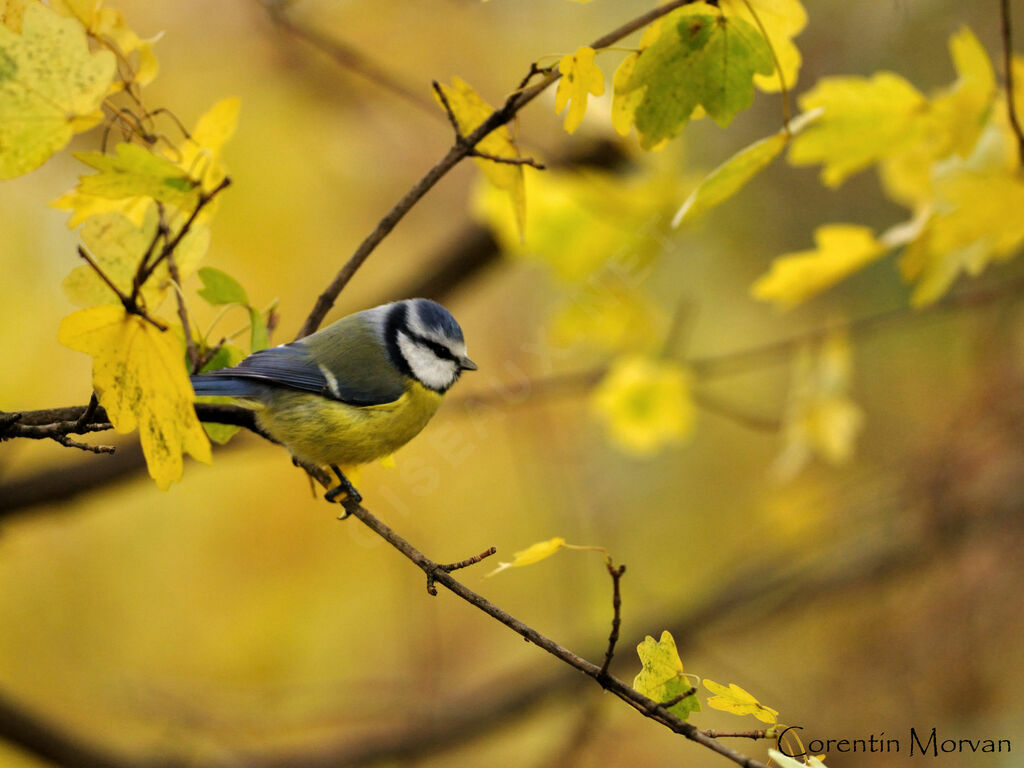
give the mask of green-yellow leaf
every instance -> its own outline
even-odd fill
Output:
[[[198,275],[203,285],[197,294],[212,305],[217,306],[229,304],[238,304],[248,306],[249,301],[245,290],[237,280],[223,271],[212,267],[203,267],[198,270]]]
[[[488,578],[511,567],[520,567],[536,563],[553,555],[565,546],[565,539],[561,537],[555,537],[545,541],[538,542],[523,550],[515,552],[513,562],[500,562],[497,568],[487,574]]]
[[[901,76],[887,72],[879,72],[869,79],[860,77],[825,77],[810,91],[800,97],[799,103],[804,112],[822,108],[825,113],[791,143],[788,158],[792,165],[823,163],[822,180],[827,186],[836,187],[848,176],[900,150],[915,139],[926,102],[923,95]]]
[[[649,635],[636,647],[642,667],[633,682],[633,688],[649,698],[660,703],[665,703],[687,692],[693,687],[686,676],[672,635],[667,630],[662,632],[660,640],[656,641]],[[690,694],[667,709],[668,711],[685,721],[691,712],[698,712],[702,709],[695,694]]]
[[[556,113],[560,113],[567,105],[571,103],[565,119],[564,128],[570,135],[579,127],[585,115],[589,93],[598,96],[604,94],[604,81],[602,72],[595,62],[595,50],[588,46],[580,47],[574,54],[567,54],[559,61],[559,71],[562,75],[556,93]]]
[[[643,100],[645,88],[632,88],[628,85],[639,56],[639,51],[623,58],[613,77],[613,91],[611,111],[611,121],[616,132],[623,136],[627,136],[634,122],[636,109]],[[641,50],[650,47],[659,37],[664,17],[648,26],[645,30],[640,43]]]
[[[693,218],[720,204],[731,197],[781,153],[790,138],[784,133],[780,133],[755,142],[741,150],[726,161],[704,178],[679,209],[672,221],[672,226],[677,227],[687,217]]]
[[[884,244],[876,240],[870,227],[846,224],[833,224],[819,227],[815,231],[816,249],[781,255],[774,260],[770,271],[752,284],[751,293],[757,299],[774,302],[782,308],[793,307],[833,285],[882,256],[887,250]]]
[[[634,121],[643,147],[648,149],[678,134],[699,104],[710,117],[725,127],[739,111],[749,106],[753,97],[753,77],[755,73],[771,74],[774,68],[770,49],[758,30],[746,20],[736,16],[723,16],[712,6],[698,3],[680,9],[667,16],[656,41],[640,53],[622,93],[624,99],[629,91],[643,88],[644,94],[634,113]]]
[[[772,725],[777,722],[778,711],[763,705],[754,697],[741,687],[735,684],[731,684],[727,687],[710,680],[704,679],[703,686],[714,695],[708,699],[708,705],[712,708],[740,715],[753,714],[758,720]]]
[[[126,314],[124,307],[107,305],[80,310],[64,318],[57,338],[64,345],[93,357],[93,386],[116,431],[125,434],[139,428],[141,441],[149,472],[162,490],[182,477],[183,451],[206,463],[211,461],[210,446],[193,408],[194,395],[182,361],[182,347],[171,331],[161,331],[138,316]]]
[[[524,170],[522,165],[496,162],[476,156],[475,161],[491,184],[509,195],[516,225],[521,237],[525,228],[526,206]],[[458,77],[454,77],[451,86],[440,85],[455,117],[462,135],[468,135],[491,115],[494,110],[468,83]],[[475,146],[482,152],[496,157],[519,158],[519,153],[507,126],[501,126],[488,134]]]
[[[100,268],[125,295],[129,295],[140,263],[156,236],[158,224],[158,215],[155,205],[149,204],[141,228],[119,213],[107,213],[90,217],[82,228],[81,235],[87,249]],[[89,265],[79,265],[69,274],[62,284],[65,293],[73,303],[84,306],[100,304],[120,304],[119,299]],[[210,235],[208,227],[195,221],[191,230],[182,239],[175,250],[175,261],[182,279],[193,273],[208,248]],[[171,285],[170,273],[166,261],[158,265],[142,288],[142,297],[147,308],[152,311],[157,308]],[[162,245],[162,240],[157,247],[157,253]]]
[[[191,211],[197,207],[199,196],[199,183],[171,161],[135,144],[121,143],[115,147],[116,156],[97,152],[86,152],[76,153],[76,157],[100,173],[81,177],[78,189],[85,194],[114,199],[129,198],[145,196],[173,205],[184,211]]]
[[[90,52],[83,26],[74,19],[64,19],[41,3],[33,3],[24,8],[20,36],[5,25],[0,25],[0,178],[10,178],[33,170],[66,145],[74,133],[95,126],[102,118],[99,107],[115,75],[116,61],[111,51]]]

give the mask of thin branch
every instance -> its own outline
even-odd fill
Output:
[[[618,641],[621,623],[621,603],[620,584],[621,578],[627,568],[624,564],[616,568],[611,561],[606,563],[608,573],[612,577],[613,587],[613,620],[603,663],[599,673],[601,677],[606,676],[613,658],[615,647]]]
[[[538,632],[460,582],[358,503],[346,501],[344,505],[347,515],[355,517],[380,536],[434,580],[459,597],[511,629],[524,638],[590,678],[641,713],[675,732],[708,748],[746,768],[766,768],[763,764],[748,757],[704,734],[695,726],[682,720],[668,712],[664,705],[641,694],[615,677],[602,673],[602,669]]]
[[[480,141],[494,130],[510,121],[516,114],[562,76],[557,70],[551,70],[538,84],[509,96],[504,105],[495,111],[461,141],[456,141],[443,158],[434,165],[393,207],[379,222],[342,267],[319,297],[299,332],[298,337],[309,335],[318,328],[342,291],[358,270],[380,243],[423,196],[473,149]],[[606,47],[676,9],[695,0],[673,0],[638,17],[596,40],[590,45],[596,49]]]
[[[77,249],[79,256],[85,260],[94,271],[116,295],[127,313],[136,315],[152,325],[162,332],[167,330],[167,326],[151,317],[141,308],[133,297],[125,294],[115,285],[98,264],[80,244]]]
[[[1006,97],[1010,121],[1018,143],[1018,162],[1024,165],[1024,132],[1016,108],[1014,93],[1015,86],[1013,72],[1013,48],[1010,0],[1001,0],[1000,6],[1002,47],[1004,75],[1006,86]]]
[[[720,731],[712,729],[702,729],[702,733],[712,738],[748,738],[754,740],[764,739],[773,737],[768,736],[768,730],[764,729],[748,731]]]
[[[685,699],[695,695],[697,691],[696,686],[692,686],[685,691],[666,701],[657,704],[657,708],[669,709]]]

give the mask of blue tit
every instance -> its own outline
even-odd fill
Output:
[[[235,366],[191,377],[196,395],[240,397],[255,410],[258,427],[289,449],[295,458],[308,464],[331,467],[341,483],[325,496],[333,502],[343,490],[358,503],[361,498],[338,467],[362,464],[389,455],[418,434],[436,412],[444,394],[466,370],[478,369],[468,357],[462,330],[451,314],[435,301],[419,298],[386,304],[344,317],[333,324],[294,342],[254,352]]]

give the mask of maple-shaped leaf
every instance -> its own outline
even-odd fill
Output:
[[[138,226],[129,219],[116,212],[97,215],[89,218],[81,232],[82,239],[97,264],[124,295],[131,295],[133,282],[141,261],[147,253],[156,236],[159,218],[155,205],[150,204],[146,211],[142,225]],[[120,300],[90,265],[83,264],[75,268],[65,279],[62,285],[65,293],[73,303],[83,306],[102,304],[120,304]],[[181,280],[193,273],[207,250],[210,238],[209,228],[201,222],[193,222],[192,228],[177,245],[174,256]],[[159,264],[142,287],[141,293],[145,306],[151,311],[157,308],[171,285],[169,268],[166,261]]]
[[[83,152],[75,153],[76,158],[100,172],[93,175],[81,177],[78,189],[83,194],[112,199],[132,198],[144,196],[173,205],[182,210],[187,211],[195,209],[199,199],[199,182],[169,160],[153,153],[144,147],[134,144],[123,142],[115,146],[115,156],[99,152]]]
[[[622,92],[622,99],[632,90],[644,89],[644,94],[634,112],[634,120],[643,148],[648,149],[677,134],[688,121],[697,106],[702,106],[710,117],[722,126],[726,126],[739,111],[749,106],[753,97],[753,77],[755,73],[770,74],[774,68],[770,49],[757,28],[743,18],[724,15],[705,3],[698,3],[680,9],[667,16],[654,43],[639,54]]]
[[[904,142],[899,150],[885,156],[879,166],[881,180],[888,196],[898,202],[916,209],[929,205],[934,194],[932,184],[935,164],[954,153],[965,158],[970,155],[992,114],[993,101],[996,96],[996,85],[993,67],[987,53],[970,29],[965,27],[950,37],[950,52],[958,77],[952,84],[932,95],[925,110],[913,123],[914,133],[910,142]]]
[[[849,275],[884,255],[887,249],[884,244],[876,240],[870,228],[852,224],[833,224],[817,227],[814,235],[817,245],[815,249],[784,254],[774,260],[770,271],[757,280],[751,288],[751,294],[757,299],[774,302],[781,307],[792,307],[830,287]]]
[[[960,274],[978,275],[992,262],[1012,258],[1024,243],[1024,182],[1017,168],[1009,126],[995,124],[988,130],[1008,149],[986,158],[987,147],[980,141],[977,154],[966,160],[953,157],[936,170],[933,181],[935,211],[920,237],[907,247],[900,264],[905,281],[916,283],[910,302],[916,306],[928,305],[943,296]]]
[[[684,669],[672,634],[665,629],[657,642],[649,635],[637,647],[637,652],[643,667],[633,680],[633,688],[649,698],[660,703],[668,702],[687,692],[693,687],[684,673]],[[683,698],[667,709],[668,711],[685,721],[690,713],[701,711],[700,703],[695,693]]]
[[[485,575],[489,577],[512,567],[521,567],[539,562],[553,555],[567,545],[565,539],[561,537],[555,537],[548,540],[537,542],[525,549],[515,552],[512,562],[500,562],[497,568]]]
[[[640,51],[631,54],[622,60],[613,77],[612,91],[611,121],[616,132],[623,136],[627,136],[634,122],[636,109],[643,100],[645,88],[630,88],[629,83],[637,60],[643,49],[650,47],[657,39],[661,32],[662,24],[666,21],[664,16],[650,25],[645,29],[640,42]]]
[[[475,156],[475,161],[491,184],[508,195],[512,204],[513,214],[520,239],[525,228],[526,202],[523,165],[497,162]],[[467,82],[458,77],[453,77],[452,86],[440,86],[456,119],[460,133],[464,136],[469,134],[489,117],[494,110]],[[494,130],[477,143],[476,148],[489,155],[496,157],[519,158],[519,153],[506,124]]]
[[[781,90],[783,80],[786,88],[791,90],[796,82],[801,60],[801,55],[793,40],[807,25],[807,14],[800,0],[720,0],[719,6],[726,15],[743,18],[759,29],[763,28],[781,70],[767,75],[758,73],[754,78],[754,84],[763,91],[774,92]]]
[[[110,51],[90,52],[84,30],[78,20],[62,18],[43,4],[34,3],[24,8],[20,36],[4,25],[0,25],[0,178],[11,178],[35,169],[68,143],[74,133],[93,127],[102,119],[100,105],[115,74],[116,60]]]
[[[183,451],[206,463],[211,461],[210,445],[193,409],[194,396],[183,362],[183,347],[171,331],[161,331],[137,315],[126,313],[123,307],[107,305],[80,310],[64,318],[57,337],[64,346],[93,356],[93,385],[100,401],[117,433],[128,433],[138,428],[149,472],[162,490],[182,477]]]
[[[832,77],[821,79],[814,88],[800,97],[799,104],[804,111],[822,108],[824,114],[791,143],[788,158],[792,165],[823,164],[821,179],[827,186],[836,187],[848,176],[900,150],[915,139],[926,103],[925,97],[900,75],[881,71],[869,79],[860,77]]]
[[[733,683],[727,687],[706,678],[703,682],[704,687],[714,695],[709,698],[707,704],[712,708],[740,715],[752,714],[760,721],[770,724],[776,724],[778,715],[778,711],[761,704],[755,697],[739,686]]]
[[[595,50],[588,46],[580,47],[574,54],[567,54],[559,61],[559,71],[562,75],[557,86],[555,110],[559,114],[569,104],[569,109],[565,116],[564,128],[570,135],[579,127],[585,115],[589,94],[597,96],[604,94],[604,81],[602,72],[595,62]]]

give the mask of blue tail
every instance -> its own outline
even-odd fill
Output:
[[[196,395],[205,396],[258,397],[266,392],[267,385],[255,380],[240,377],[204,375],[195,375],[190,378]]]

